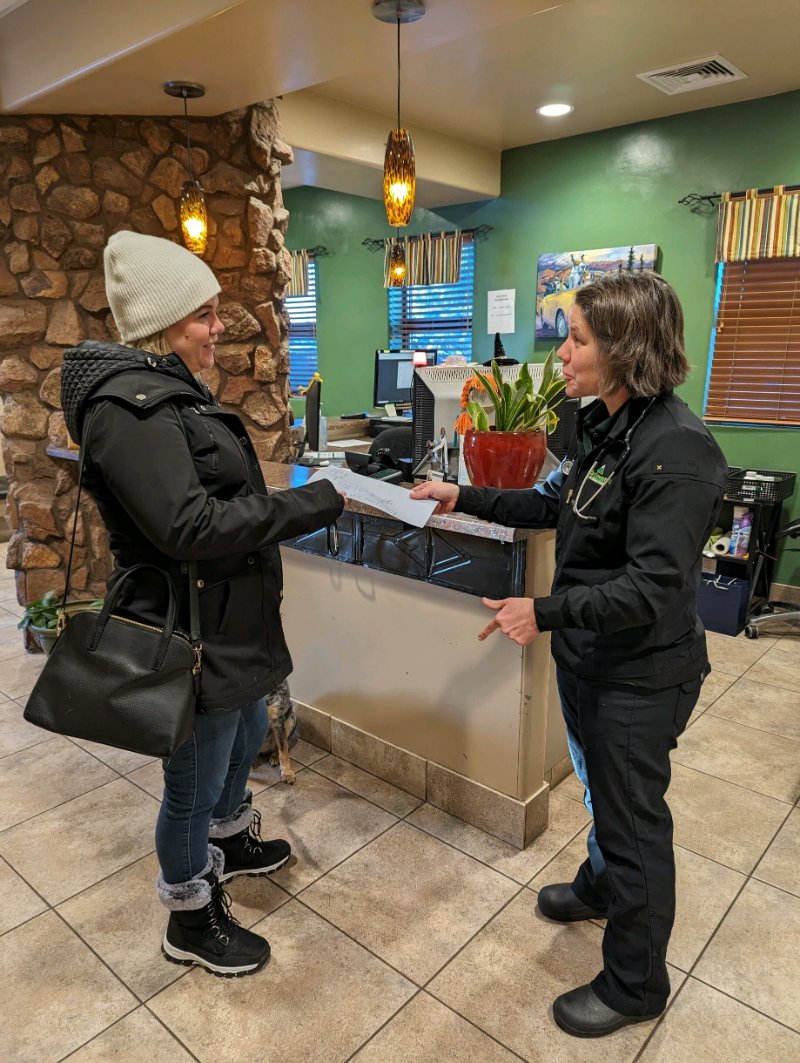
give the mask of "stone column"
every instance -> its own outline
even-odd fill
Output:
[[[0,116],[0,385],[3,453],[10,482],[7,515],[12,531],[6,564],[16,571],[18,601],[25,605],[51,588],[62,591],[76,495],[77,463],[48,456],[46,447],[66,447],[68,440],[60,402],[60,372],[64,349],[86,339],[118,339],[103,285],[102,250],[110,235],[124,228],[179,241],[179,193],[188,173],[183,118]],[[214,118],[191,120],[192,168],[205,190],[209,214],[209,240],[205,257],[218,276],[222,290],[219,313],[227,328],[206,381],[224,405],[242,415],[261,459],[284,461],[289,452],[288,321],[282,301],[292,266],[283,242],[288,220],[281,193],[280,169],[292,160],[291,148],[283,142],[276,107],[269,101]],[[104,530],[91,500],[81,501],[71,591],[72,597],[103,596],[110,563]]]

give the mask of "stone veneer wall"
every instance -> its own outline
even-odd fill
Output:
[[[52,587],[61,592],[76,495],[77,462],[47,456],[45,447],[68,445],[60,402],[60,368],[64,349],[84,339],[118,339],[104,289],[102,250],[110,234],[126,228],[179,241],[178,202],[188,172],[183,118],[0,116],[0,386],[4,459],[10,484],[6,517],[12,529],[6,566],[16,570],[18,600],[24,605]],[[291,149],[282,140],[277,111],[270,101],[207,120],[191,120],[192,166],[206,193],[210,236],[205,257],[221,283],[220,316],[226,326],[213,368],[204,378],[223,403],[243,416],[261,459],[284,460],[289,451],[288,322],[282,303],[292,266],[283,241],[289,215],[282,203],[280,165],[292,161]],[[91,500],[81,502],[71,597],[102,596],[109,565],[105,533]]]

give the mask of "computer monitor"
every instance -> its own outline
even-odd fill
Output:
[[[321,387],[321,381],[316,378],[311,381],[305,394],[305,415],[304,419],[305,439],[305,447],[311,451],[319,451],[320,435]]]
[[[374,391],[374,405],[377,407],[389,404],[410,407],[412,400],[412,381],[415,367],[436,365],[437,350],[431,349],[411,350],[407,349],[377,350],[375,356]]]
[[[563,460],[566,456],[569,445],[576,426],[576,419],[577,413],[581,406],[581,399],[564,399],[557,407],[557,412],[559,419],[557,426],[548,437],[548,448],[557,459]]]
[[[476,371],[476,366],[472,364],[461,365],[424,367],[414,370],[412,394],[413,398],[413,422],[414,432],[412,457],[417,463],[426,455],[428,441],[437,440],[443,427],[449,440],[453,440],[455,422],[461,411],[461,394],[464,384]],[[520,363],[501,367],[500,372],[503,380],[510,383],[518,378],[522,367]],[[528,365],[535,387],[540,384],[543,374],[543,365],[537,363]]]

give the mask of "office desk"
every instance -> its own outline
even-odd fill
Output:
[[[476,636],[492,616],[479,596],[548,594],[554,566],[554,532],[510,529],[460,514],[434,517],[424,530],[409,527],[353,502],[338,521],[338,546],[327,529],[281,546],[285,581],[284,624],[295,667],[291,683],[305,737],[344,759],[521,848],[546,827],[550,783],[556,784],[570,770],[547,633],[522,649],[498,633],[482,644]],[[262,462],[268,489],[279,490],[306,482],[312,470]]]

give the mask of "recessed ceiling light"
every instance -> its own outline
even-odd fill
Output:
[[[560,117],[566,115],[574,110],[573,106],[568,104],[549,104],[537,108],[537,113],[547,117]]]

